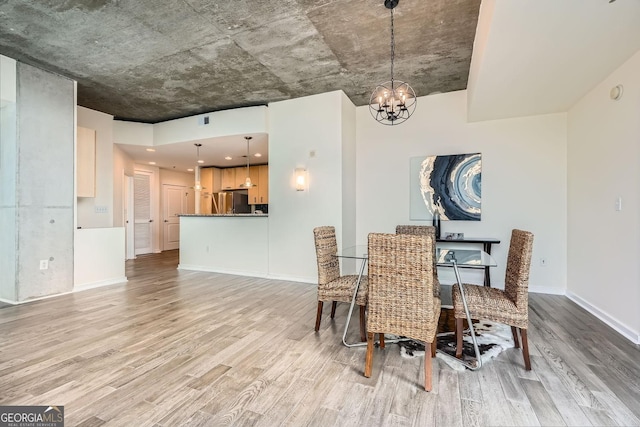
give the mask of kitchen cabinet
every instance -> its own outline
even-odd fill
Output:
[[[259,166],[251,166],[249,174],[252,182],[255,186],[248,189],[248,198],[249,204],[258,204],[260,199],[259,188],[260,190],[259,173]]]
[[[221,170],[221,189],[226,190],[235,188],[236,180],[236,168],[226,168]]]
[[[247,174],[247,170],[246,166],[244,167],[236,167],[235,170],[235,185],[233,188],[239,189],[240,188],[244,188],[244,184],[246,180]]]
[[[259,174],[259,184],[258,188],[259,192],[259,200],[258,198],[260,204],[269,204],[269,180],[268,165],[260,165],[258,170]]]
[[[95,197],[96,193],[95,187],[96,181],[96,131],[92,129],[77,127],[77,152],[76,165],[77,197]]]
[[[212,202],[211,198],[213,193],[218,193],[221,189],[221,170],[217,168],[202,168],[200,174],[201,180],[201,184],[203,188],[201,192],[201,214],[212,214]]]
[[[268,204],[269,185],[268,174],[268,165],[262,165],[258,166],[254,166],[250,167],[250,177],[252,181],[256,186],[249,189],[248,193],[249,197],[249,204]]]

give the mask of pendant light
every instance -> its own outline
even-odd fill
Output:
[[[247,161],[246,178],[244,184],[241,186],[244,188],[249,188],[257,186],[254,184],[252,184],[250,176],[249,167],[249,161],[250,157],[249,148],[249,141],[253,138],[250,136],[246,136],[244,137],[247,142],[247,153],[246,155]]]
[[[375,120],[385,125],[394,125],[402,123],[408,119],[414,111],[416,106],[416,95],[414,91],[408,83],[397,80],[394,77],[395,41],[394,36],[394,19],[393,10],[398,4],[400,0],[384,0],[384,4],[386,8],[390,9],[391,23],[391,80],[378,85],[372,94],[369,103],[370,111]]]
[[[203,187],[201,186],[200,175],[200,164],[204,163],[204,161],[200,159],[199,152],[199,150],[202,145],[203,144],[197,143],[193,144],[196,146],[197,150],[197,164],[195,168],[195,183],[194,188],[197,192],[203,190]]]

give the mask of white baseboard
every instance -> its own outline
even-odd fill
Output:
[[[2,298],[0,298],[0,302],[2,302],[13,305],[17,305],[34,302],[36,301],[48,299],[61,296],[64,295],[70,294],[74,291],[69,291],[67,292],[59,293],[55,294],[38,297],[32,298],[26,300],[20,301],[15,301]]]
[[[178,269],[183,270],[209,272],[251,277],[264,278],[274,280],[279,280],[313,284],[317,284],[317,278],[302,277],[286,275],[277,275],[260,272],[242,271],[230,269],[224,269],[205,266],[186,264],[179,264]]]
[[[269,279],[287,281],[297,282],[309,284],[317,284],[317,277],[312,278],[306,277],[293,276],[285,275],[279,275],[269,274],[268,277]]]
[[[73,291],[75,292],[107,286],[115,284],[126,283],[128,280],[126,276],[116,278],[89,283],[81,284],[76,284]]]
[[[207,272],[212,272],[217,273],[251,277],[263,278],[267,278],[267,273],[264,272],[240,270],[226,269],[218,268],[207,266],[203,266],[187,264],[179,264],[177,268],[180,270],[198,271]]]
[[[582,298],[568,291],[565,295],[571,300],[589,312],[635,344],[640,344],[640,333],[634,330],[593,305]]]
[[[566,295],[566,290],[564,289],[560,289],[556,287],[541,287],[539,286],[534,288],[530,287],[529,288],[529,292],[534,293],[546,294],[557,295]]]

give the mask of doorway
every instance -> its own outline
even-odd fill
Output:
[[[148,171],[135,171],[134,178],[134,239],[135,255],[139,255],[152,253],[153,249],[153,212],[151,198],[153,173]]]
[[[126,260],[135,259],[134,220],[135,222],[134,213],[134,177],[124,174],[123,177],[123,220],[125,227],[125,254]]]
[[[180,229],[180,220],[179,215],[188,212],[188,197],[189,193],[187,187],[183,186],[168,184],[163,184],[163,250],[170,250],[179,249]]]

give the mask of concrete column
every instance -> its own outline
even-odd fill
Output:
[[[68,292],[73,289],[74,182],[75,136],[75,84],[72,80],[20,63],[15,63],[16,98],[13,111],[8,102],[2,113],[2,189],[0,195],[0,221],[3,233],[0,257],[3,261],[1,278],[0,298],[15,302]]]

